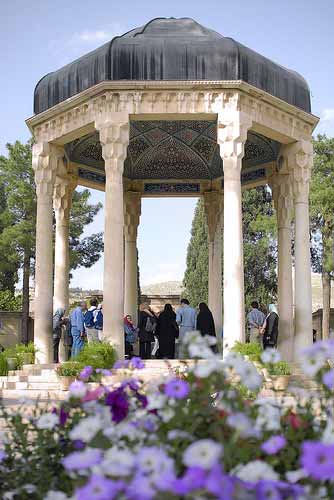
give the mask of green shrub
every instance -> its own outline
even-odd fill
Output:
[[[115,349],[112,345],[106,342],[98,342],[86,344],[84,348],[74,360],[84,366],[90,366],[95,369],[97,368],[108,369],[112,368],[117,358]]]
[[[7,347],[4,352],[6,358],[17,358],[17,369],[22,369],[23,365],[26,361],[24,358],[24,354],[30,354],[30,359],[29,363],[33,365],[35,358],[36,349],[32,341],[27,344],[27,345],[22,343]]]
[[[4,290],[0,291],[0,310],[3,311],[20,311],[22,308],[22,296],[15,296],[11,291],[7,290]]]
[[[68,361],[61,364],[56,368],[56,372],[58,376],[77,377],[81,371],[83,367],[80,363],[72,361]]]
[[[261,363],[261,355],[263,351],[262,346],[258,343],[248,343],[236,342],[231,350],[249,358],[250,361],[255,362]]]
[[[0,376],[7,376],[8,372],[8,368],[7,359],[3,351],[2,353],[1,351],[0,356]]]
[[[291,375],[291,369],[290,364],[284,361],[278,361],[280,362],[267,364],[265,366],[267,369],[269,374],[273,376],[290,375]]]

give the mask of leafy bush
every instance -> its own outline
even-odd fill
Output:
[[[258,343],[248,343],[236,342],[232,349],[233,352],[237,352],[243,356],[247,356],[250,361],[260,363],[261,361],[261,355],[263,351],[262,346]]]
[[[8,290],[2,290],[4,291],[0,291],[0,310],[3,311],[20,311],[22,308],[22,296],[16,296],[11,292]]]
[[[80,363],[73,361],[68,361],[61,364],[56,368],[56,372],[58,376],[63,377],[77,377],[81,371],[83,367],[84,366]]]
[[[29,364],[33,364],[35,359],[36,349],[32,341],[27,344],[27,345],[22,343],[7,347],[4,352],[6,358],[17,358],[17,369],[22,369],[24,363],[26,363],[25,354],[29,354],[30,356]]]
[[[112,368],[117,358],[116,352],[113,346],[106,342],[96,342],[92,343],[86,344],[84,348],[74,359],[83,366],[90,366],[95,369],[98,368],[104,369],[108,369]]]
[[[7,359],[3,351],[2,353],[1,351],[0,356],[0,376],[7,376],[8,372],[8,368]]]
[[[273,376],[290,375],[291,375],[291,369],[290,364],[284,361],[278,361],[280,362],[266,364],[265,366],[267,369],[269,374]]]

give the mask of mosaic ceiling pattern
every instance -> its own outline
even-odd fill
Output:
[[[177,121],[132,121],[130,127],[130,140],[128,148],[128,153],[125,163],[125,177],[132,179],[211,179],[223,177],[223,164],[219,154],[219,148],[217,144],[217,126],[215,121],[191,121],[179,120]],[[67,153],[71,161],[104,171],[104,162],[98,133],[75,140],[66,146]],[[253,132],[248,134],[243,162],[243,168],[249,168],[276,160],[280,144]]]

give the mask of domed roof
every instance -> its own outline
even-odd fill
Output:
[[[122,80],[136,81],[155,80],[241,80],[267,92],[307,112],[311,112],[309,87],[302,76],[273,62],[230,38],[204,27],[191,19],[158,18],[152,20],[145,25],[115,38],[97,49],[41,79],[35,88],[34,99],[34,112],[38,114],[70,97],[103,81]]]

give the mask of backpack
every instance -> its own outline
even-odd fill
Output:
[[[148,316],[146,321],[145,330],[146,332],[150,333],[154,333],[154,332],[156,328],[156,321],[154,317]]]
[[[102,330],[103,328],[103,314],[101,309],[99,309],[97,313],[97,315],[95,321],[95,328],[99,330]]]
[[[85,315],[84,317],[84,321],[86,328],[95,328],[94,319],[94,311],[96,310],[88,310]]]

